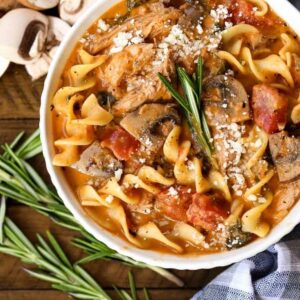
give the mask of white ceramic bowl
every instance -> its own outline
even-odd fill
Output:
[[[221,253],[198,256],[181,256],[173,254],[168,254],[147,250],[139,249],[97,225],[84,211],[78,202],[74,193],[70,187],[61,169],[52,165],[52,161],[54,154],[52,124],[50,109],[51,100],[57,88],[59,79],[67,61],[74,47],[79,39],[86,31],[89,26],[107,10],[121,0],[97,0],[95,4],[85,14],[76,24],[62,43],[52,63],[46,79],[42,96],[42,100],[40,114],[40,126],[44,157],[48,171],[60,197],[62,198],[66,206],[85,229],[99,240],[120,253],[142,262],[166,268],[185,269],[193,270],[198,269],[205,269],[228,265],[241,260],[252,256],[266,249],[271,245],[275,243],[292,230],[300,221],[300,202],[296,204],[285,219],[270,232],[268,236],[262,239],[258,239],[250,244],[239,249]],[[300,13],[286,0],[268,0],[270,5],[280,17],[287,21],[294,30],[300,35]]]

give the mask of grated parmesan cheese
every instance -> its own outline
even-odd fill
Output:
[[[146,161],[146,159],[144,158],[139,158],[139,162],[142,164],[144,164]]]
[[[129,46],[135,44],[139,44],[144,42],[144,39],[142,34],[142,30],[138,30],[134,32],[119,32],[117,36],[113,39],[114,45],[110,50],[111,55],[112,54],[120,52],[127,46]]]
[[[116,180],[119,181],[120,180],[123,173],[123,170],[121,169],[119,169],[114,172]]]
[[[178,196],[178,192],[174,187],[170,187],[168,190],[168,195],[173,196]]]
[[[253,194],[250,195],[246,198],[250,201],[256,201],[257,200],[257,196]]]
[[[98,33],[100,30],[100,32],[104,32],[108,31],[109,27],[109,26],[104,20],[100,19],[99,18],[97,25],[98,29]]]
[[[112,195],[108,195],[105,199],[106,202],[110,204],[112,203],[113,199],[114,199]]]

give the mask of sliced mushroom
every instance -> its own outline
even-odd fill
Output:
[[[21,8],[10,11],[0,19],[0,55],[12,62],[19,64],[25,64],[30,63],[39,58],[44,50],[46,37],[47,37],[48,27],[49,22],[47,17],[40,13],[29,9]]]
[[[208,123],[211,126],[236,122],[242,122],[250,119],[250,108],[247,94],[243,86],[239,81],[232,77],[223,75],[219,75],[207,80],[204,86],[204,90],[203,101],[204,105],[205,113],[207,117]]]
[[[276,167],[278,173],[279,181],[284,182],[294,180],[300,175],[300,137],[288,136],[288,132],[282,131],[281,132],[273,134],[269,136],[269,146],[273,161]]]
[[[49,27],[47,39],[47,43],[45,51],[37,60],[29,64],[25,65],[26,71],[31,76],[32,80],[36,80],[43,76],[47,74],[50,64],[57,49],[59,45],[63,38],[70,29],[70,25],[64,21],[58,18],[54,17],[49,17]]]
[[[1,0],[0,3],[0,11],[8,11],[14,8],[17,4],[17,0]]]
[[[60,0],[59,7],[59,14],[60,18],[72,25],[77,21],[79,16],[95,1],[92,0]]]
[[[158,151],[162,146],[166,136],[167,136],[174,126],[176,124],[180,123],[180,118],[178,113],[176,109],[173,104],[156,104],[145,104],[135,111],[126,115],[121,121],[120,125],[144,145],[148,149],[154,152]]]
[[[97,177],[99,178],[106,179],[113,176],[117,170],[122,169],[123,167],[122,163],[114,157],[112,153],[107,149],[101,147],[100,142],[96,141],[84,151],[81,155],[79,160],[71,166],[73,168],[84,174]]]
[[[0,79],[1,77],[5,72],[8,68],[10,63],[10,61],[4,58],[0,57]]]
[[[44,10],[52,8],[58,5],[59,1],[60,0],[19,0],[17,1],[26,7],[37,10]]]

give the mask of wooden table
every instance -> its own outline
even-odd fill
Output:
[[[43,80],[32,82],[22,66],[11,65],[8,71],[0,80],[0,144],[11,141],[20,131],[24,130],[29,133],[38,127],[39,117],[40,96],[43,86]],[[0,255],[0,300],[57,300],[70,299],[67,295],[53,290],[49,284],[32,278],[23,271],[24,266],[18,259],[5,255]],[[179,288],[151,271],[144,269],[133,270],[138,288],[148,287],[153,300],[183,300],[188,299],[197,291],[217,275],[223,269],[219,268],[210,270],[186,271],[173,271],[186,282],[184,288]],[[44,234],[46,230],[50,230],[56,236],[71,260],[75,261],[84,254],[76,247],[70,245],[70,241],[75,234],[71,231],[61,228],[45,217],[40,215],[29,208],[15,203],[9,203],[8,214],[32,241],[36,241],[36,233]],[[128,268],[119,263],[113,262],[97,261],[85,266],[90,273],[108,292],[113,294],[112,289],[112,284],[124,288],[128,288],[127,276]],[[33,159],[32,163],[42,176],[50,184],[42,156]]]

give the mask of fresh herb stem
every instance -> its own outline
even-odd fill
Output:
[[[7,217],[5,217],[5,200],[3,196],[1,203],[1,213],[0,222],[3,233],[2,240],[0,244],[0,252],[6,254],[17,257],[27,264],[35,265],[38,269],[34,270],[25,270],[32,276],[39,279],[50,282],[55,289],[68,293],[75,298],[79,299],[102,300],[112,300],[110,296],[97,284],[87,272],[78,265],[72,265],[68,259],[60,246],[54,237],[49,231],[47,234],[47,241],[42,236],[38,235],[38,239],[39,243],[35,246],[30,241],[14,223]],[[136,300],[134,297],[132,300]]]
[[[53,288],[66,293],[77,299],[92,300],[113,300],[90,275],[82,268],[77,264],[72,264],[55,238],[50,232],[47,232],[47,240],[37,233],[38,244],[34,245],[13,222],[12,220],[7,217],[5,213],[6,209],[6,198],[2,197],[0,204],[0,231],[3,232],[0,244],[0,253],[10,255],[18,258],[26,264],[34,265],[37,269],[31,270],[25,269],[25,271],[33,277],[51,283]],[[129,280],[130,294],[123,290],[115,289],[121,299],[130,300],[138,300],[135,283],[133,276],[129,271]],[[145,300],[150,300],[147,290],[143,289]]]
[[[192,131],[195,135],[199,144],[205,155],[215,169],[217,165],[213,156],[213,146],[211,142],[211,136],[209,128],[206,120],[204,111],[201,104],[202,90],[203,64],[202,59],[203,58],[199,57],[196,68],[196,72],[191,78],[187,73],[185,69],[181,67],[177,67],[177,73],[179,81],[184,93],[184,96],[180,95],[178,91],[173,87],[171,82],[162,74],[158,74],[159,78],[168,90],[172,96],[184,110],[187,119]]]
[[[101,242],[96,239],[83,228],[64,205],[63,202],[55,192],[47,186],[39,175],[24,159],[33,157],[41,152],[41,144],[39,135],[39,131],[35,131],[21,146],[17,147],[24,133],[19,134],[16,138],[10,145],[6,144],[3,146],[4,152],[0,157],[0,196],[12,199],[29,207],[50,218],[56,223],[61,226],[75,231],[81,233],[82,237],[74,239],[74,244],[90,254],[79,262],[84,263],[98,259],[115,260],[130,266],[141,268],[148,268],[159,274],[177,285],[182,286],[183,282],[178,278],[167,270],[136,261],[126,256],[122,255],[111,249]],[[3,235],[0,228],[0,240]],[[0,208],[0,217],[3,213]]]

